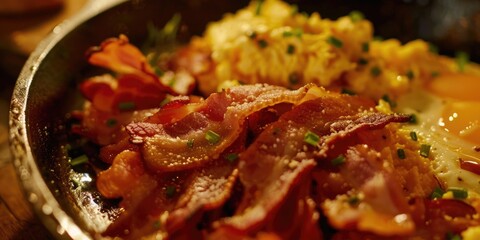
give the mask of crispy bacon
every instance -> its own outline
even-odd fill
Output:
[[[356,132],[366,129],[380,128],[391,122],[400,121],[408,121],[407,117],[370,112],[364,113],[363,110],[368,106],[360,98],[344,97],[324,92],[316,99],[307,101],[295,107],[290,111],[281,116],[279,120],[269,126],[241,156],[239,165],[240,179],[245,187],[245,194],[236,214],[232,217],[222,221],[222,228],[231,228],[244,233],[258,230],[262,228],[272,214],[277,210],[296,183],[301,175],[307,175],[315,164],[314,158],[318,156],[324,156],[335,144]],[[315,132],[321,137],[316,148],[308,147],[304,141],[304,137],[307,131]]]
[[[152,68],[148,63],[146,57],[134,46],[130,44],[126,36],[120,34],[120,37],[108,39],[103,42],[100,47],[92,48],[87,55],[88,60],[91,64],[109,69],[120,75],[117,80],[109,75],[94,77],[83,82],[80,88],[84,96],[91,101],[94,107],[102,111],[109,112],[119,112],[123,110],[144,109],[158,107],[161,101],[165,98],[166,94],[177,94],[171,88],[163,84],[155,74]],[[128,103],[134,105],[127,108],[122,110],[121,103]]]
[[[303,101],[312,85],[306,86],[294,91],[290,91],[280,87],[256,85],[252,86],[241,86],[211,95],[208,99],[202,102],[184,106],[197,111],[186,115],[177,121],[166,124],[156,124],[157,130],[153,131],[145,131],[144,123],[134,123],[126,127],[134,142],[142,144],[142,154],[147,165],[151,169],[157,171],[175,171],[194,168],[219,157],[219,154],[232,144],[241,132],[246,118],[251,114],[264,108],[280,103],[299,103]],[[218,142],[207,141],[206,136],[207,132],[218,134]],[[179,131],[179,126],[189,126],[187,131]]]
[[[400,184],[391,177],[391,172],[384,168],[382,161],[378,161],[379,153],[373,150],[369,150],[364,144],[348,149],[345,155],[346,161],[340,168],[340,172],[348,184],[353,188],[356,195],[362,196],[361,205],[357,206],[348,203],[341,195],[334,200],[328,200],[323,203],[323,210],[332,226],[338,229],[353,230],[372,232],[382,236],[408,235],[415,231],[415,225],[410,214],[406,199],[403,195]],[[382,222],[381,226],[377,222]]]

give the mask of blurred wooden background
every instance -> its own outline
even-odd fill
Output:
[[[49,5],[39,6],[38,2],[46,3],[47,1],[30,0],[28,4],[19,6],[20,0],[0,0],[0,126],[0,239],[33,239],[40,240],[53,238],[34,214],[28,202],[24,196],[13,165],[8,145],[8,112],[11,95],[16,79],[29,55],[41,40],[52,31],[55,26],[78,11],[86,4],[88,0],[51,0]],[[28,9],[29,5],[35,9]]]

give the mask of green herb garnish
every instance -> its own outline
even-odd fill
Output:
[[[231,163],[232,163],[239,157],[238,154],[234,153],[229,153],[231,154],[227,154],[225,157],[225,159]]]
[[[412,131],[410,132],[410,136],[413,141],[417,141],[418,140],[416,132]]]
[[[359,58],[358,63],[358,64],[363,65],[367,65],[368,64],[368,60],[367,60],[364,58]]]
[[[398,150],[397,148],[397,155],[399,159],[405,159],[406,157],[406,155],[404,149],[399,148]]]
[[[373,66],[370,70],[371,75],[375,77],[379,76],[382,72],[380,68],[377,66]]]
[[[262,49],[267,47],[268,46],[268,42],[266,40],[262,39],[260,39],[259,41],[258,39],[258,43],[257,41],[259,47],[262,48]]]
[[[188,143],[186,144],[188,148],[193,148],[194,144],[194,139],[190,139],[186,142]]]
[[[444,190],[439,187],[436,187],[433,191],[430,196],[431,199],[435,199],[442,198],[443,194],[445,193]]]
[[[463,72],[465,68],[465,66],[469,63],[469,59],[470,57],[468,53],[461,51],[456,53],[456,61],[458,69],[458,71]]]
[[[367,42],[363,43],[362,44],[362,51],[365,52],[369,52],[369,43]]]
[[[365,18],[363,13],[357,10],[355,10],[351,12],[350,11],[349,16],[352,22],[357,22],[363,20]]]
[[[409,123],[414,124],[416,124],[418,122],[417,117],[415,114],[411,114],[409,117]]]
[[[176,187],[174,186],[167,186],[165,190],[165,195],[166,193],[167,198],[171,198],[175,195],[176,191]]]
[[[255,15],[258,16],[261,14],[262,7],[264,2],[264,0],[257,0],[257,3],[255,11]]]
[[[291,55],[295,53],[295,46],[292,44],[288,44],[287,49],[287,54]]]
[[[109,118],[111,119],[106,120],[106,122],[105,122],[108,127],[113,127],[117,125],[118,121],[114,118]]]
[[[343,42],[339,39],[333,36],[330,36],[327,40],[328,43],[333,46],[337,48],[341,48],[343,46]]]
[[[220,140],[220,135],[215,132],[211,130],[208,130],[205,135],[205,139],[211,144],[215,144],[219,142]]]
[[[295,85],[295,84],[299,83],[300,79],[300,77],[298,73],[294,72],[290,74],[288,78],[290,84]]]
[[[357,94],[353,91],[348,89],[342,88],[341,93],[344,94],[351,95],[352,96]]]
[[[397,106],[396,102],[391,99],[386,93],[385,95],[383,95],[381,99],[388,103],[392,108],[395,108]]]
[[[154,221],[152,225],[154,229],[159,229],[161,227],[161,223],[160,220],[155,220],[157,221]]]
[[[438,54],[438,47],[435,45],[431,43],[429,43],[429,52],[436,54]]]
[[[320,140],[320,137],[316,134],[310,131],[306,131],[308,132],[304,135],[304,142],[309,144],[313,146],[317,146]]]
[[[77,166],[88,162],[89,158],[84,154],[82,155],[77,157],[73,159],[72,160],[71,158],[70,165],[74,167],[75,166]]]
[[[334,166],[338,166],[343,164],[344,162],[345,164],[346,159],[344,155],[340,155],[335,158],[331,160],[331,164]]]
[[[170,102],[170,98],[168,97],[164,98],[160,103],[160,107],[162,107],[166,105],[166,104]]]
[[[127,111],[134,110],[135,108],[135,103],[133,102],[120,102],[118,105],[118,109],[122,111]]]
[[[348,205],[354,206],[358,205],[360,202],[360,198],[356,195],[352,195],[354,196],[350,196],[347,200],[347,202],[350,204]]]
[[[428,158],[430,153],[431,145],[427,144],[422,144],[420,147],[420,155],[423,157]]]
[[[409,80],[413,80],[415,76],[414,75],[413,71],[412,70],[408,70],[406,73],[406,75]]]
[[[454,198],[457,199],[466,199],[468,196],[468,191],[466,189],[462,188],[455,187],[451,187],[447,189],[447,192],[452,192]]]

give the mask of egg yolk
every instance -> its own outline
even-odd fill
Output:
[[[453,134],[458,136],[463,139],[471,142],[480,147],[480,102],[471,102],[457,101],[455,102],[451,102],[446,104],[442,112],[442,116],[439,120],[439,126],[443,127],[447,131]]]
[[[445,99],[446,103],[444,106],[441,117],[438,121],[439,126],[444,128],[444,130],[453,134],[478,146],[480,146],[480,93],[478,92],[480,89],[480,76],[469,75],[461,73],[455,74],[447,74],[434,79],[427,87],[431,92]]]
[[[427,89],[435,94],[444,98],[448,98],[466,101],[480,101],[480,76],[470,75],[472,74],[456,73],[450,74],[445,74],[438,77],[432,80],[427,87]]]

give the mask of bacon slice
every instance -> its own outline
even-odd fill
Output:
[[[170,124],[157,124],[155,131],[145,131],[145,123],[133,123],[126,127],[135,143],[142,143],[142,154],[147,165],[151,169],[159,172],[184,170],[197,167],[218,157],[220,153],[233,143],[241,132],[246,118],[251,114],[261,109],[281,103],[299,103],[304,100],[309,89],[313,88],[312,84],[294,91],[290,91],[280,87],[262,85],[240,86],[219,93],[213,94],[206,100],[194,106],[188,106],[197,110]],[[206,136],[207,132],[218,134],[218,142],[207,141]],[[179,131],[179,126],[186,126],[189,131]]]
[[[239,167],[239,177],[245,188],[245,194],[236,214],[232,217],[221,221],[221,228],[231,228],[244,233],[258,230],[265,225],[272,213],[274,213],[284,201],[286,197],[301,177],[308,174],[315,164],[314,158],[326,155],[340,140],[345,139],[357,132],[362,130],[380,128],[391,122],[398,122],[407,121],[409,117],[396,115],[389,115],[373,112],[363,112],[369,108],[369,104],[359,98],[344,96],[323,92],[318,98],[302,103],[280,117],[278,121],[270,125],[241,156]],[[316,147],[308,147],[304,141],[304,137],[308,130],[319,134],[320,139]]]
[[[345,163],[340,168],[340,172],[348,184],[353,187],[362,198],[360,206],[353,206],[348,203],[345,198],[341,195],[334,200],[328,200],[324,202],[322,206],[325,213],[333,227],[337,229],[348,230],[355,230],[373,232],[382,236],[391,236],[412,234],[415,230],[415,224],[411,216],[406,199],[403,195],[401,185],[390,177],[392,173],[387,171],[383,166],[383,162],[378,161],[379,153],[373,150],[369,150],[365,144],[348,149],[345,155],[346,159]],[[382,225],[377,223],[382,221]]]
[[[87,99],[91,101],[94,107],[101,111],[117,113],[118,112],[159,107],[160,102],[165,98],[167,94],[178,95],[175,91],[167,85],[163,84],[160,78],[156,76],[152,68],[148,63],[146,57],[141,53],[139,49],[129,43],[128,38],[122,34],[120,37],[108,39],[103,42],[100,47],[92,48],[87,54],[88,60],[91,64],[111,70],[119,75],[118,80],[109,75],[105,75],[91,78],[83,82],[80,87],[83,94]],[[128,103],[128,107],[126,109],[121,105]]]

